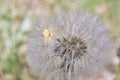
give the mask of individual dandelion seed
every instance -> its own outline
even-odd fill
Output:
[[[70,13],[68,14],[64,14],[57,17],[53,17],[46,20],[42,20],[39,24],[40,24],[40,27],[35,27],[32,35],[29,41],[29,53],[27,57],[27,61],[29,66],[32,71],[38,73],[48,80],[88,80],[89,78],[90,77],[95,75],[99,73],[101,69],[108,65],[111,60],[112,54],[114,48],[114,44],[111,36],[109,32],[109,27],[104,22],[100,21],[99,20],[96,16],[94,17],[90,16],[88,13],[84,14]]]

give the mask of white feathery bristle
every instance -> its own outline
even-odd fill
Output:
[[[30,68],[33,72],[36,72],[44,77],[48,80],[86,80],[90,77],[99,73],[101,69],[108,65],[111,60],[112,54],[114,48],[114,44],[111,36],[109,32],[109,27],[104,22],[100,21],[97,17],[93,17],[88,14],[89,13],[85,14],[70,13],[68,14],[61,15],[57,17],[52,17],[46,20],[40,21],[40,27],[35,27],[35,28],[29,40],[29,53],[27,57],[27,61]]]

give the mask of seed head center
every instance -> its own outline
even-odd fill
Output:
[[[84,55],[87,51],[86,52],[87,47],[86,43],[84,41],[77,37],[73,36],[74,37],[65,37],[67,38],[63,37],[58,39],[56,39],[56,43],[55,46],[54,51],[58,56],[62,57],[66,57],[70,59],[72,58],[75,59],[73,58],[78,58]]]

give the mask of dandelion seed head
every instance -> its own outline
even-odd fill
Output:
[[[69,14],[60,15],[60,16],[51,18],[46,20],[42,20],[40,23],[40,27],[35,27],[33,33],[33,34],[29,41],[29,54],[27,57],[27,61],[30,68],[33,72],[37,72],[38,73],[44,77],[45,75],[47,80],[86,80],[87,78],[96,74],[103,68],[111,61],[112,53],[114,46],[113,42],[112,37],[109,33],[109,27],[104,22],[100,21],[97,17],[93,17],[86,13],[86,14],[69,13]]]

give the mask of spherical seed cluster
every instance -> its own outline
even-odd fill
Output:
[[[48,80],[85,80],[93,75],[97,74],[103,67],[108,64],[111,59],[112,53],[112,52],[114,45],[110,34],[109,33],[109,28],[106,24],[102,22],[96,17],[91,17],[88,13],[84,14],[68,13],[70,14],[65,14],[57,17],[51,18],[47,20],[42,20],[40,23],[40,27],[35,27],[33,32],[33,36],[30,38],[29,43],[29,54],[27,57],[27,61],[32,71],[35,72],[39,73]]]

